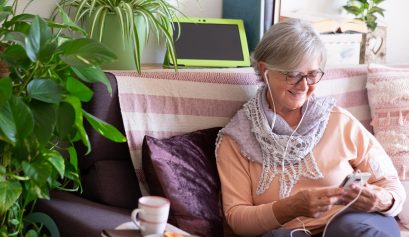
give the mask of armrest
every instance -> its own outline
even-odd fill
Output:
[[[60,192],[51,192],[51,200],[38,200],[35,210],[48,214],[57,224],[61,237],[83,236],[92,237],[100,237],[102,229],[112,229],[125,222],[129,222],[131,210],[109,206],[90,201],[71,193],[58,191]]]

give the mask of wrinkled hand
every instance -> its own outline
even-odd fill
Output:
[[[327,188],[325,189],[319,189],[305,190],[301,191],[294,195],[297,211],[300,216],[311,217],[315,218],[319,217],[324,213],[329,210],[334,206],[332,205],[342,204],[344,191],[342,188]]]
[[[362,191],[359,198],[350,206],[356,210],[367,212],[380,212],[388,210],[392,206],[393,202],[393,198],[391,194],[383,188],[374,185],[366,184],[362,187]],[[343,204],[346,205],[356,198],[360,191],[361,187],[358,185],[353,184],[349,189],[345,189],[345,192],[343,196]]]

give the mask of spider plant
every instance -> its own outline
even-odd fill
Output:
[[[83,24],[87,24],[88,33],[91,38],[97,39],[101,42],[108,33],[104,33],[104,29],[106,25],[107,16],[114,15],[119,22],[119,26],[115,24],[115,27],[120,27],[122,41],[124,46],[126,40],[130,40],[132,47],[134,61],[136,70],[140,73],[140,68],[142,52],[143,47],[146,43],[151,33],[155,33],[158,42],[164,38],[166,47],[172,58],[176,61],[174,41],[171,33],[174,26],[173,20],[177,19],[176,14],[180,12],[176,7],[172,5],[165,0],[61,0],[60,5],[66,9],[75,16],[74,21]],[[138,25],[147,26],[142,29],[138,28]],[[107,28],[105,32],[111,32]],[[115,40],[116,44],[121,41]],[[146,36],[145,40],[140,39]],[[141,16],[136,19],[135,16]]]

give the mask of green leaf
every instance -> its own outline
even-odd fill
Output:
[[[115,142],[126,142],[126,140],[125,136],[114,127],[111,125],[88,113],[84,110],[83,111],[84,116],[87,120],[95,130],[105,137]]]
[[[7,77],[5,78],[0,79],[0,106],[4,105],[9,99],[11,95],[12,89],[12,82],[11,78]]]
[[[68,41],[62,44],[58,49],[61,53],[60,57],[62,61],[63,61],[69,65],[78,67],[85,66],[98,66],[112,61],[116,59],[116,55],[110,51],[104,46],[100,43],[94,40],[86,38],[82,38]]]
[[[98,67],[72,67],[72,69],[79,78],[84,81],[89,83],[93,83],[100,82],[104,84],[106,86],[109,93],[112,94],[112,90],[111,85],[108,79],[103,71]]]
[[[45,160],[41,159],[39,159],[31,163],[24,161],[22,163],[22,167],[25,175],[29,177],[30,177],[31,181],[32,179],[36,185],[40,187],[44,185],[46,183],[47,179],[51,174],[52,170],[51,164]]]
[[[13,66],[19,68],[24,67],[22,68],[27,68],[30,64],[31,62],[26,53],[25,49],[20,45],[14,45],[7,47],[7,48],[3,54],[2,57],[10,66]]]
[[[34,120],[33,115],[30,109],[24,102],[21,97],[15,97],[13,96],[10,101],[10,106],[12,110],[15,124],[17,129],[17,138],[21,141],[29,135],[33,131],[34,125]]]
[[[348,12],[353,14],[357,16],[361,14],[362,12],[363,11],[359,8],[355,6],[344,6],[343,8]]]
[[[71,105],[74,109],[75,113],[75,126],[80,134],[83,144],[87,147],[87,150],[86,154],[89,154],[91,151],[91,146],[88,135],[87,134],[84,128],[83,123],[83,116],[81,104],[80,100],[78,98],[71,96],[67,96],[66,100],[65,101],[71,104]]]
[[[9,32],[5,34],[4,41],[8,41],[13,42],[23,47],[25,46],[25,37],[24,33],[18,32]]]
[[[35,230],[31,229],[25,234],[25,237],[38,237],[37,232]]]
[[[70,164],[73,166],[75,171],[78,171],[78,158],[76,150],[74,146],[71,146],[68,148],[67,149],[69,153],[70,160]]]
[[[74,127],[75,121],[75,113],[74,109],[71,105],[71,104],[65,102],[61,102],[58,110],[57,119],[57,123],[56,127],[57,129],[58,135],[61,139],[65,139],[70,134]]]
[[[30,104],[31,109],[34,117],[34,135],[36,136],[41,148],[47,145],[51,137],[56,124],[56,110],[55,105],[35,100],[32,100]]]
[[[21,13],[23,14],[18,14],[13,17],[10,21],[12,24],[20,23],[24,23],[22,22],[27,23],[32,22],[36,16],[36,15],[25,13]]]
[[[67,85],[66,87],[68,92],[72,95],[77,97],[82,101],[86,102],[90,101],[93,95],[93,91],[86,86],[86,85],[79,81],[71,77],[70,76],[67,80]]]
[[[9,103],[7,103],[2,106],[0,106],[0,129],[1,131],[0,136],[0,140],[1,140],[5,141],[14,145],[17,141],[17,128],[14,119],[11,107]]]
[[[35,223],[43,225],[48,231],[49,232],[51,237],[60,237],[58,227],[57,225],[52,218],[45,213],[41,212],[31,212],[24,217],[25,219],[25,221],[27,221],[31,223]]]
[[[28,95],[35,99],[45,102],[50,103],[58,103],[62,101],[64,96],[65,96],[65,92],[63,87],[59,85],[54,81],[46,79],[33,79],[28,83],[27,88]]]
[[[66,162],[66,170],[65,175],[64,177],[69,180],[73,181],[74,187],[71,188],[74,190],[78,190],[78,188],[82,189],[80,179],[78,173],[77,169],[76,171],[75,169],[69,161],[65,160]]]
[[[0,22],[4,21],[4,20],[12,14],[11,10],[2,9],[2,11],[0,13]]]
[[[2,190],[0,193],[0,216],[4,216],[1,214],[3,214],[8,210],[9,210],[11,206],[15,203],[20,196],[22,192],[22,188],[19,182],[17,181],[5,180],[7,181],[0,181],[0,190]]]
[[[372,6],[372,8],[368,10],[368,14],[374,14],[376,13],[382,15],[380,16],[384,16],[384,9],[383,9],[379,7],[374,6],[373,8]]]
[[[39,183],[33,179],[29,179],[29,180],[23,183],[23,188],[25,191],[25,198],[22,200],[24,201],[23,205],[25,206],[31,203],[39,198],[45,199],[49,199],[49,189],[46,182],[43,182]],[[47,164],[50,168],[50,170],[52,169],[51,165],[47,162]]]
[[[51,151],[45,154],[48,160],[51,163],[58,172],[59,173],[61,178],[63,178],[64,177],[65,169],[64,159],[61,154],[56,151]]]
[[[57,5],[57,9],[56,9],[62,20],[62,24],[58,23],[54,21],[50,21],[49,24],[52,27],[65,28],[69,28],[69,29],[74,31],[79,32],[84,36],[86,36],[86,34],[85,30],[80,27],[71,20],[71,19],[65,12],[60,5]]]
[[[41,17],[37,16],[33,19],[33,20],[29,33],[26,39],[25,46],[27,53],[28,57],[34,62],[38,59],[39,59],[41,51],[48,51],[48,49],[52,35],[51,29],[47,24]]]

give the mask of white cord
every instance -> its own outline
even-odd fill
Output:
[[[301,118],[293,132],[291,134],[287,142],[283,153],[283,157],[281,166],[282,172],[283,174],[285,171],[285,158],[288,148],[289,143],[292,137],[297,130],[301,124],[306,113],[308,109],[310,98],[308,98],[306,108],[304,113],[303,113]],[[264,73],[264,75],[269,92],[273,105],[273,109],[276,114],[277,114],[274,101],[269,83],[267,75],[268,71],[267,68]],[[271,129],[273,129],[274,128],[276,116],[274,116],[274,121],[273,119]]]
[[[360,180],[360,189],[358,195],[349,203],[343,208],[341,209],[337,212],[330,218],[326,224],[323,232],[322,237],[325,237],[326,232],[327,228],[332,220],[338,215],[349,207],[356,201],[357,201],[360,196],[362,192],[362,186],[364,185],[363,182],[362,177]],[[361,173],[358,169],[357,172],[359,174]]]
[[[325,237],[326,232],[327,228],[331,222],[334,218],[353,204],[360,196],[362,192],[362,188],[363,184],[361,178],[361,184],[359,192],[357,196],[349,203],[343,208],[341,209],[337,212],[330,218],[326,224],[323,232],[322,237]],[[283,155],[282,164],[282,172],[284,173],[285,156],[288,148],[289,143],[292,137],[296,131],[299,127],[301,123],[308,108],[309,102],[309,98],[308,98],[305,112],[303,113],[301,118],[299,122],[294,130],[291,134],[288,141],[287,142]],[[304,223],[297,217],[296,219],[302,224],[302,228],[293,229],[290,233],[290,236],[293,237],[293,233],[297,232],[298,231],[304,231],[307,235],[311,236],[313,234],[307,228],[306,230]],[[270,86],[268,81],[268,77],[267,76],[268,70],[265,70],[264,75],[271,99],[272,99],[273,107],[274,112],[277,113],[275,107],[275,105]],[[271,125],[271,129],[273,129],[275,124],[276,119],[275,115]],[[356,171],[360,174],[360,170]]]
[[[291,134],[288,140],[283,153],[282,163],[281,168],[282,166],[282,173],[284,173],[285,162],[285,158],[287,151],[289,143],[292,137],[296,131],[299,127],[305,115],[309,105],[309,98],[308,98],[305,112],[303,113],[301,118],[299,122],[294,130]],[[302,228],[293,229],[290,233],[290,236],[293,237],[293,233],[299,231],[304,231],[307,235],[311,236],[313,234],[307,228],[306,230],[305,224],[297,217],[296,219],[302,224]],[[265,70],[264,75],[269,92],[273,105],[273,109],[276,114],[277,114],[275,106],[274,99],[272,95],[271,89],[269,84],[267,75],[268,71],[269,70]],[[271,125],[271,129],[273,129],[275,124],[276,118],[276,116],[274,116],[274,120],[273,120]],[[273,139],[275,139],[274,136]]]
[[[298,231],[304,231],[304,233],[310,236],[312,235],[311,231],[307,229],[306,228],[304,223],[297,217],[296,219],[300,222],[301,222],[302,226],[302,228],[293,229],[290,233],[290,236],[293,237],[293,233],[297,232]]]

